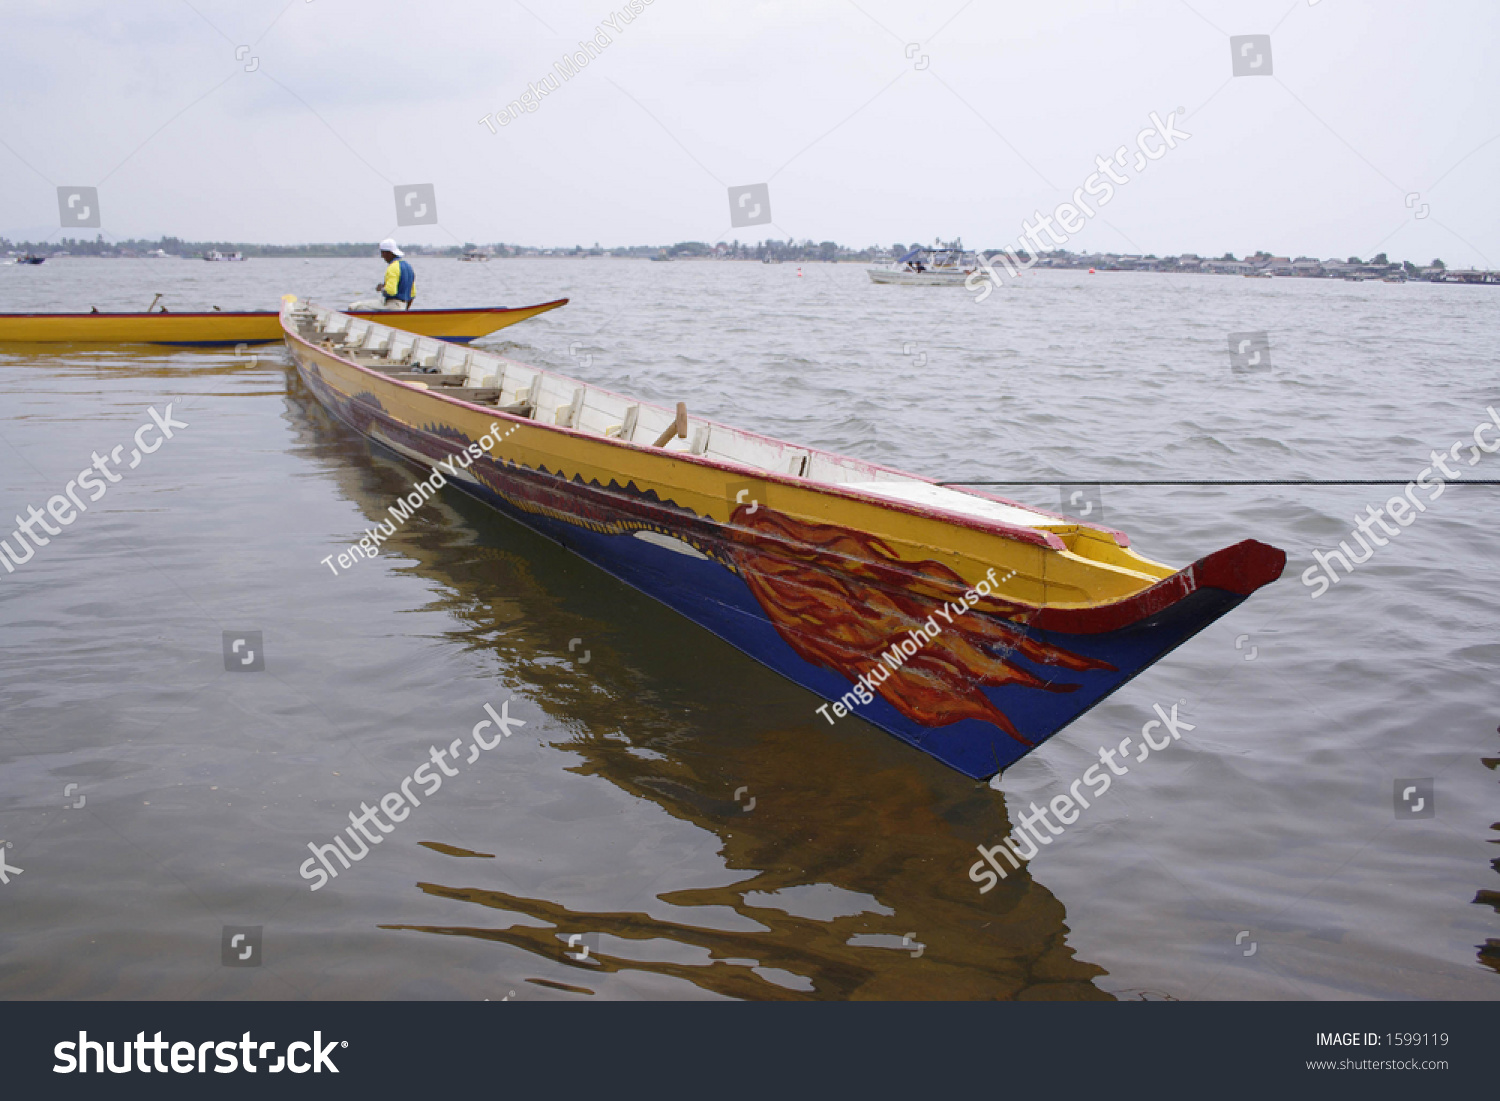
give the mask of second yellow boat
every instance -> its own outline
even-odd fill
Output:
[[[135,343],[196,347],[226,347],[277,342],[283,338],[278,311],[183,313],[157,311],[142,313],[0,313],[0,343],[130,344]],[[568,303],[564,298],[534,305],[508,308],[446,309],[358,312],[354,316],[374,320],[397,330],[463,344]]]

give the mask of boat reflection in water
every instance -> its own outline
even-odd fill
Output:
[[[681,979],[712,994],[746,999],[1107,999],[1093,981],[1104,970],[1076,959],[1067,944],[1064,906],[1022,868],[983,896],[967,875],[977,847],[1010,831],[999,795],[855,721],[831,728],[813,714],[814,698],[659,604],[450,487],[423,508],[432,523],[405,525],[384,546],[392,560],[439,584],[429,608],[468,626],[449,633],[455,648],[487,651],[501,662],[506,689],[541,709],[566,736],[550,744],[577,758],[570,771],[599,778],[712,836],[700,850],[717,855],[726,885],[673,891],[673,881],[703,883],[702,867],[688,874],[644,835],[629,853],[659,904],[649,913],[588,910],[475,884],[525,878],[500,824],[475,823],[465,839],[483,854],[430,838],[422,855],[432,869],[420,892],[454,903],[450,925],[381,924],[384,929],[497,942],[576,969],[572,983],[531,979],[542,986],[593,994],[598,974],[627,972],[644,996],[682,997]],[[373,525],[418,470],[393,458],[329,416],[289,368],[287,414],[304,453],[316,458]],[[588,892],[586,869],[564,869],[570,899]],[[558,788],[553,772],[505,781]],[[574,931],[591,935],[573,951],[563,948]],[[822,916],[809,916],[808,897],[825,899]],[[593,808],[596,818],[620,813],[612,804]],[[588,653],[569,650],[584,635]],[[564,853],[575,830],[558,839]]]

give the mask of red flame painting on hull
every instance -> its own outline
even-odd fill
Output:
[[[805,660],[846,676],[852,683],[867,672],[876,692],[909,720],[933,728],[972,718],[994,724],[1023,745],[1031,745],[980,688],[1007,685],[1068,693],[1079,685],[1046,681],[1013,663],[1012,656],[1071,670],[1114,669],[1107,662],[1078,655],[1029,637],[1022,626],[1033,609],[988,596],[963,614],[961,594],[970,587],[959,575],[938,561],[906,562],[878,538],[848,529],[795,519],[763,507],[738,507],[728,527],[734,564],[781,637]],[[931,619],[940,630],[911,657],[901,653],[901,663],[883,662],[880,656]]]

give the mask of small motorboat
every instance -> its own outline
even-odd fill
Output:
[[[484,262],[491,259],[490,255],[481,251],[476,250],[472,250],[464,253],[457,258],[461,261],[468,262]]]
[[[1143,557],[1117,531],[976,491],[951,488],[899,470],[764,436],[622,395],[512,359],[405,333],[380,318],[356,317],[287,297],[281,317],[287,347],[301,379],[320,403],[355,430],[659,601],[827,702],[809,709],[810,720],[856,715],[972,778],[990,778],[1283,573],[1285,552],[1250,539],[1178,569]]]
[[[967,277],[978,268],[977,260],[972,252],[967,252],[960,247],[916,247],[890,263],[866,269],[873,283],[913,286],[963,286]]]
[[[211,250],[203,255],[203,260],[211,262],[233,262],[244,261],[245,257],[240,252],[222,253],[216,250]]]
[[[30,265],[39,265],[45,262],[48,257],[34,255],[29,253],[18,257],[13,261],[17,264]]]
[[[186,313],[147,310],[141,313],[70,313],[0,314],[0,343],[154,344],[199,347],[232,347],[239,344],[264,344],[283,339],[278,313],[270,311],[238,312],[223,311]],[[379,316],[392,328],[462,344],[567,304],[565,298],[526,307],[359,312],[356,317]]]

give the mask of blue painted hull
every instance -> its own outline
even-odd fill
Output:
[[[1080,688],[1059,695],[1020,687],[985,687],[980,690],[1010,719],[1029,746],[989,723],[970,718],[941,727],[926,727],[910,720],[877,694],[869,704],[852,703],[856,715],[972,778],[985,779],[1003,770],[1246,598],[1223,590],[1200,590],[1154,618],[1102,636],[1030,629],[1030,636],[1068,651],[1107,662],[1113,670],[1060,671],[1013,654],[1008,659],[1045,682],[1061,677]],[[691,559],[628,535],[605,534],[523,511],[489,488],[459,483],[457,487],[499,512],[543,534],[618,579],[676,611],[763,664],[831,703],[851,692],[851,681],[837,672],[807,662],[787,644],[740,576],[715,560]],[[809,714],[821,726],[827,720],[810,701]]]

